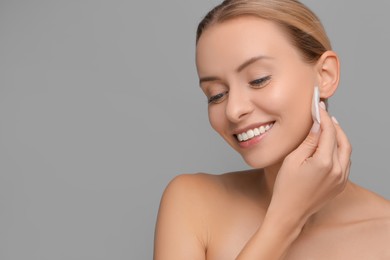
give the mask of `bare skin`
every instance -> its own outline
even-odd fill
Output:
[[[226,260],[235,258],[262,223],[269,203],[269,196],[263,192],[264,180],[262,172],[252,171],[230,173],[218,176],[201,174],[180,176],[171,183],[172,186],[182,186],[181,191],[177,190],[182,198],[191,198],[191,203],[184,203],[181,207],[182,217],[188,217],[185,223],[192,232],[187,246],[191,246],[199,254],[191,253],[191,249],[185,248],[188,254],[185,259],[199,259]],[[390,239],[390,207],[388,201],[348,181],[348,183],[343,193],[330,202],[314,217],[307,222],[299,236],[292,244],[283,259],[390,259],[389,243]],[[181,219],[176,219],[176,225],[180,226]],[[177,247],[182,247],[182,243],[178,243]],[[169,235],[164,239],[170,239]],[[157,257],[155,259],[167,259]]]
[[[217,175],[200,174],[179,176],[170,183],[164,193],[161,203],[156,228],[154,260],[259,259],[390,259],[390,202],[348,181],[351,149],[348,139],[338,123],[332,119],[324,108],[320,109],[321,120],[320,131],[314,130],[310,112],[313,85],[319,86],[321,99],[329,98],[337,88],[339,80],[339,65],[337,55],[332,51],[325,52],[316,64],[308,64],[302,60],[300,54],[291,44],[282,30],[271,22],[252,17],[242,17],[214,25],[206,30],[199,40],[197,48],[197,66],[202,90],[211,101],[208,112],[211,125],[255,170]],[[264,136],[245,143],[238,141],[237,134],[272,121],[272,127]]]

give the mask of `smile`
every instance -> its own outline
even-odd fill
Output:
[[[270,124],[263,125],[257,128],[251,129],[245,132],[235,135],[238,141],[241,142],[245,142],[250,140],[258,136],[260,136],[264,134],[271,129],[274,123],[268,123]]]

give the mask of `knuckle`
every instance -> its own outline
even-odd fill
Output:
[[[317,141],[316,137],[315,137],[311,135],[309,135],[309,137],[308,135],[304,141],[305,145],[310,148],[316,148],[317,146]]]
[[[322,169],[326,170],[327,172],[331,171],[333,167],[333,163],[332,159],[328,158],[323,158],[318,162],[318,166]]]
[[[343,172],[341,166],[338,165],[333,167],[331,175],[332,175],[334,179],[338,182],[342,182],[344,181],[344,177]]]
[[[345,186],[347,182],[347,178],[346,177],[341,169],[341,167],[337,167],[336,169],[332,170],[331,175],[332,181],[334,184],[336,188],[336,190],[340,191],[344,190]]]

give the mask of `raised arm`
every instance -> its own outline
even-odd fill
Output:
[[[293,242],[299,235],[308,218],[322,208],[326,203],[339,194],[343,190],[348,179],[350,164],[351,146],[346,136],[336,121],[331,119],[325,110],[321,108],[321,134],[311,131],[303,143],[285,159],[275,182],[273,195],[263,223],[259,229],[246,245],[237,258],[239,260],[261,260],[282,259]]]
[[[321,110],[321,132],[311,132],[302,144],[285,159],[276,179],[273,196],[265,217],[263,223],[244,247],[237,257],[238,260],[265,260],[282,259],[288,249],[299,235],[308,218],[320,209],[329,201],[342,191],[348,178],[350,161],[351,148],[348,140],[338,124],[334,123],[325,110]],[[197,180],[202,179],[189,175],[181,175],[173,180],[168,186],[164,193],[162,198],[156,227],[154,255],[154,260],[200,260],[206,259],[207,242],[207,233],[205,215],[206,207],[201,203],[208,199],[202,197],[200,190],[205,190],[205,183]]]

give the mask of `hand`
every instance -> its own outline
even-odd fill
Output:
[[[324,103],[320,109],[321,123],[321,131],[312,130],[304,141],[299,147],[286,157],[275,181],[274,190],[270,206],[269,211],[283,217],[288,216],[303,227],[308,218],[324,206],[329,201],[343,191],[348,179],[350,168],[350,164],[351,146],[345,134],[338,124],[336,120],[332,120],[324,108]]]

